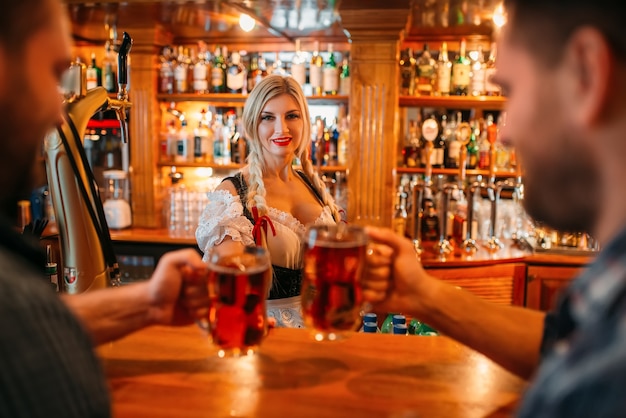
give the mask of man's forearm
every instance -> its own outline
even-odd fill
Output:
[[[429,293],[429,297],[425,297],[419,304],[419,311],[424,313],[424,320],[441,332],[482,353],[513,373],[528,379],[537,367],[539,361],[540,347],[544,326],[545,313],[515,306],[498,305],[484,300],[470,293],[433,278]]]
[[[150,312],[149,294],[145,283],[139,283],[117,288],[111,288],[74,295],[63,295],[62,299],[77,316],[91,334],[95,344],[100,344],[118,339],[132,332],[151,324],[152,320]]]

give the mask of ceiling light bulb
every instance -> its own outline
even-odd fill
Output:
[[[240,16],[239,20],[239,24],[242,30],[246,32],[250,32],[254,28],[256,23],[254,19],[247,14],[242,13]]]
[[[506,22],[507,18],[502,3],[499,3],[496,7],[493,13],[492,19],[497,28],[501,28]]]

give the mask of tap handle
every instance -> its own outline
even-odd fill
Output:
[[[118,85],[126,85],[128,82],[128,67],[127,58],[133,43],[132,39],[128,33],[124,31],[122,43],[119,48],[118,59]]]

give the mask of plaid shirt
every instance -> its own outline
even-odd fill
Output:
[[[110,416],[110,401],[107,385],[99,361],[94,352],[91,339],[82,326],[47,283],[44,274],[45,256],[37,244],[20,235],[6,222],[0,219],[0,417],[23,418],[49,417],[104,418]]]
[[[626,417],[626,230],[624,230],[605,249],[588,269],[571,284],[560,298],[557,309],[546,316],[542,350],[543,360],[538,372],[521,405],[519,417],[527,418],[553,417],[584,418]]]

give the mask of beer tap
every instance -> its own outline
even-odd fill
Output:
[[[432,139],[425,138],[426,140],[423,151],[425,156],[424,160],[426,165],[424,179],[423,181],[416,184],[413,188],[413,211],[414,227],[413,242],[414,248],[419,257],[423,251],[422,242],[422,222],[424,214],[423,211],[423,200],[426,189],[429,189],[432,193],[432,172],[431,155],[434,147],[433,143],[434,137],[427,136]]]
[[[122,42],[119,48],[118,57],[118,88],[117,99],[108,99],[108,109],[114,110],[119,121],[120,121],[121,137],[123,143],[128,143],[129,132],[128,131],[128,125],[126,115],[126,111],[130,106],[129,98],[127,89],[128,83],[128,54],[132,46],[132,40],[128,34],[129,33],[124,32]]]
[[[491,203],[490,221],[489,232],[489,238],[486,244],[489,251],[494,252],[500,250],[503,246],[499,240],[496,235],[496,229],[497,207],[499,200],[500,194],[502,187],[502,183],[494,183],[490,182],[490,183],[483,187],[483,188],[487,190],[488,197]]]
[[[517,193],[518,185],[514,184],[509,181],[503,181],[505,182],[490,183],[487,187],[488,195],[491,202],[490,227],[489,232],[490,237],[487,243],[487,247],[490,251],[495,252],[501,249],[503,245],[497,237],[497,230],[496,226],[497,218],[497,208],[501,195],[503,189],[511,190],[513,193]]]
[[[473,182],[472,184],[467,186],[467,198],[467,218],[466,237],[461,245],[461,249],[464,254],[470,256],[474,255],[478,250],[478,246],[475,240],[472,236],[472,232],[474,219],[474,199],[476,191],[482,187],[480,182]]]
[[[457,139],[461,144],[461,148],[459,166],[459,187],[466,190],[467,210],[466,237],[460,247],[462,252],[466,255],[470,256],[474,254],[478,251],[478,247],[472,235],[472,230],[474,211],[474,199],[476,191],[480,189],[480,182],[475,182],[470,185],[465,186],[466,180],[467,150],[467,146],[471,139],[471,128],[470,124],[466,122],[461,122],[457,127]]]
[[[449,183],[444,185],[441,199],[442,205],[441,210],[440,235],[439,240],[435,246],[435,249],[439,255],[443,258],[452,252],[453,248],[446,235],[448,222],[448,215],[447,215],[451,193],[460,189],[456,184]]]
[[[110,99],[105,87],[97,87],[86,91],[84,65],[75,74],[74,80],[69,80],[74,87],[71,95],[66,95],[66,112],[62,123],[45,137],[46,172],[60,237],[62,263],[64,267],[64,291],[68,293],[77,293],[120,284],[120,273],[110,236],[97,184],[86,156],[82,141],[89,120],[97,111],[114,109],[119,119],[125,141],[129,140],[125,112],[132,104],[128,102],[127,85],[127,62],[126,58],[132,43],[130,36],[124,32],[124,39],[120,48],[120,90],[117,99]]]
[[[423,252],[423,248],[421,244],[423,209],[423,198],[426,185],[424,182],[419,182],[412,187],[412,199],[413,235],[413,245],[417,255],[419,256]]]

